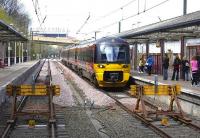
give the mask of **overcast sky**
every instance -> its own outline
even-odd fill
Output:
[[[94,36],[94,32],[97,31],[97,37],[106,36],[104,35],[114,34],[118,32],[118,21],[123,20],[121,24],[121,31],[127,30],[146,25],[151,23],[158,22],[161,20],[165,20],[173,17],[183,15],[183,0],[42,0],[38,0],[39,4],[40,13],[38,13],[41,23],[46,15],[46,19],[42,25],[42,27],[49,31],[68,31],[69,35],[74,37],[89,38]],[[31,27],[36,29],[40,27],[33,5],[32,0],[21,0],[30,16],[32,21]],[[188,5],[187,12],[189,13],[200,10],[200,0],[188,0]],[[87,22],[77,34],[77,32],[81,27],[84,23],[88,17],[90,13],[90,17]],[[164,3],[154,8],[151,8],[163,2]],[[138,11],[140,13],[141,14],[137,15]]]

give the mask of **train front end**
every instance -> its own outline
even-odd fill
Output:
[[[94,65],[95,76],[98,83],[99,87],[124,87],[128,83],[130,75],[130,62],[129,47],[128,43],[118,38],[108,38],[110,39],[105,39],[100,41],[96,43],[96,57]]]

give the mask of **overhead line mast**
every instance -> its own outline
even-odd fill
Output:
[[[187,13],[187,0],[183,0],[183,15],[186,15]]]

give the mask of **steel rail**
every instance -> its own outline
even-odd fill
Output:
[[[165,132],[148,121],[142,116],[139,114],[130,110],[114,97],[113,97],[106,92],[104,90],[103,92],[116,101],[117,104],[123,109],[129,113],[134,117],[136,117],[143,122],[150,128],[159,135],[165,138],[169,138],[172,136],[170,136]],[[179,121],[185,124],[189,127],[198,131],[200,130],[200,126],[198,126],[190,122],[187,122],[187,121],[180,118],[178,118],[172,115],[168,115],[171,117],[178,120]],[[144,100],[145,103],[152,108],[156,108],[157,109],[158,107],[152,104],[146,100]],[[92,83],[87,79],[84,78],[84,80],[85,80],[89,83],[94,87],[95,87],[93,83]],[[56,62],[60,69],[62,70],[63,68],[58,62],[58,61]],[[147,82],[139,80],[136,81],[140,81],[144,83],[151,84],[151,82]],[[132,96],[131,96],[127,91],[126,94],[131,97],[134,97]]]
[[[132,111],[125,106],[118,100],[114,97],[112,96],[108,93],[103,90],[101,90],[101,91],[113,99],[117,104],[119,106],[128,113],[134,117],[139,119],[140,120],[144,123],[151,129],[156,133],[162,137],[165,138],[171,138],[171,136],[170,136],[166,133],[151,123],[144,118],[140,115],[137,113]],[[96,86],[87,79],[85,77],[84,80],[85,80],[94,87]],[[57,62],[56,62],[60,69],[62,70],[64,68]]]
[[[10,121],[9,125],[8,123],[4,131],[2,136],[0,137],[5,138],[6,137],[8,133],[11,128],[12,124],[13,125]],[[27,96],[24,96],[20,99],[22,99],[19,104],[16,111],[18,112],[22,107],[24,104],[27,98]],[[16,120],[16,118],[14,118],[13,122],[17,121]]]
[[[49,101],[50,106],[49,104],[50,112],[50,120],[51,126],[50,124],[51,130],[51,137],[54,138],[56,137],[55,132],[55,123],[54,112],[53,97],[53,93],[51,89],[49,89],[49,97],[50,103]],[[48,59],[48,72],[46,81],[47,85],[51,86],[52,76],[51,77],[51,72],[50,63]]]
[[[12,122],[8,122],[8,124],[6,126],[5,130],[4,130],[2,135],[1,138],[6,138],[7,135],[13,124],[16,120],[16,118],[14,118]],[[23,96],[21,99],[19,104],[16,110],[18,112],[20,110],[27,99],[27,96]],[[43,66],[46,60],[46,58],[39,68],[38,72],[36,72],[36,74],[34,76],[34,81],[33,79],[34,83],[37,79],[39,75],[39,73],[40,73]]]
[[[172,115],[168,115],[174,119],[176,119],[182,123],[186,124],[187,126],[193,129],[195,129],[195,130],[200,132],[200,126],[197,125],[193,123],[187,121],[178,117]],[[146,100],[144,100],[144,102],[153,108],[158,108],[158,107],[152,104]],[[137,78],[137,81],[139,81],[143,83],[149,84],[153,84],[152,83],[143,81],[144,80],[138,80]],[[197,104],[191,101],[187,100],[187,102],[195,104]],[[132,96],[127,92],[126,94],[130,96],[130,97],[134,97]],[[178,97],[178,98],[182,99],[179,97]]]
[[[111,95],[107,92],[103,92],[110,97],[115,101],[118,106],[119,106],[124,110],[134,117],[138,118],[140,120],[144,123],[151,129],[156,133],[162,137],[165,138],[170,138],[172,137],[165,132],[148,121],[142,116],[137,113],[132,111],[129,109],[124,105],[116,98]]]
[[[186,124],[187,126],[193,129],[195,129],[195,130],[200,132],[200,126],[196,125],[181,118],[171,115],[168,116],[179,121],[182,123]],[[157,106],[150,103],[149,101],[145,100],[144,99],[145,104],[146,104],[151,107],[155,109],[159,108]],[[128,95],[130,96],[129,93]]]
[[[46,58],[40,66],[38,72],[37,71],[35,75],[34,73],[34,81],[33,79],[34,83],[35,83],[42,69],[42,68],[44,65],[46,61]],[[41,61],[41,60],[40,59],[40,61]]]
[[[170,138],[172,137],[165,132],[156,126],[151,123],[142,116],[136,112],[134,112],[129,109],[125,106],[116,98],[112,96],[107,92],[106,93],[103,89],[102,92],[103,92],[113,99],[117,104],[118,105],[123,109],[133,116],[134,117],[138,118],[140,120],[144,123],[151,129],[156,133],[162,137],[165,138]],[[185,124],[197,130],[200,130],[200,127],[192,123],[188,122],[184,120],[182,120],[179,118],[173,117],[175,116],[169,116],[172,117]],[[146,100],[144,102],[150,106],[152,108],[158,108],[158,107],[152,104]],[[84,78],[84,80],[85,80],[94,87],[95,87],[93,83],[91,83],[88,79]],[[60,67],[59,68],[62,70],[63,68],[58,62],[57,60],[56,64]],[[150,82],[141,81],[141,82],[150,84]],[[134,97],[132,96],[131,96],[127,91],[126,94],[131,97]]]

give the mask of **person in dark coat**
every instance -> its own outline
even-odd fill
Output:
[[[182,76],[183,80],[188,81],[189,81],[189,76],[190,64],[188,60],[187,61],[186,57],[183,57],[182,64]]]
[[[177,54],[174,60],[173,65],[174,69],[173,67],[173,72],[172,79],[170,80],[174,80],[176,76],[176,79],[178,82],[179,78],[179,70],[181,62],[181,61],[178,55]]]
[[[162,63],[163,67],[163,80],[167,80],[168,78],[168,72],[169,62],[169,58],[167,54],[165,54],[165,57],[163,59],[163,65]]]

